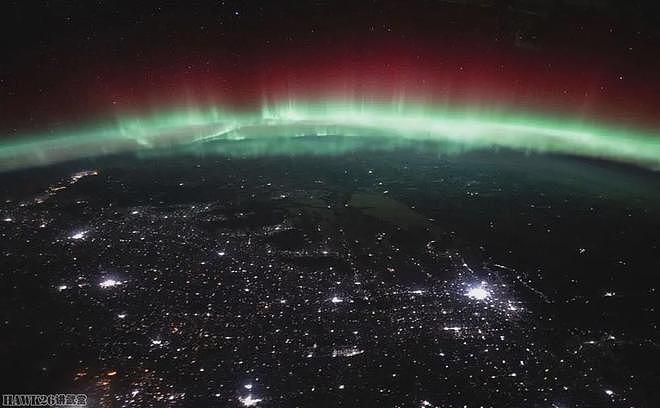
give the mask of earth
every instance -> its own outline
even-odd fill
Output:
[[[87,405],[94,407],[243,407],[654,407],[660,404],[658,361],[657,289],[660,219],[660,173],[631,166],[569,156],[482,149],[449,154],[409,146],[383,151],[359,148],[331,155],[275,153],[263,156],[183,153],[154,155],[117,154],[0,174],[0,275],[3,295],[0,299],[2,388],[17,393],[71,393],[87,395]]]

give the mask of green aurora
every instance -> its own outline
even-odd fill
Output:
[[[0,172],[122,152],[134,152],[147,156],[176,152],[249,156],[280,154],[314,154],[325,155],[338,154],[354,148],[391,149],[407,145],[429,148],[436,145],[439,152],[452,153],[473,149],[506,148],[538,153],[549,152],[598,158],[634,164],[660,170],[660,135],[626,128],[524,114],[511,114],[502,110],[432,108],[423,104],[335,102],[322,103],[288,102],[264,107],[256,112],[232,112],[215,107],[174,109],[141,116],[127,115],[75,129],[5,138],[0,143]],[[343,141],[330,143],[309,143],[310,137],[340,136]]]

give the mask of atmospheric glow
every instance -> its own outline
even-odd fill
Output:
[[[0,143],[0,171],[49,164],[69,160],[129,151],[163,153],[164,149],[176,148],[185,153],[251,156],[286,154],[341,154],[352,148],[370,146],[362,141],[377,138],[386,139],[378,144],[378,149],[391,149],[421,142],[431,142],[441,144],[437,148],[443,152],[456,153],[471,149],[499,147],[538,152],[551,152],[593,157],[637,164],[660,169],[660,138],[658,134],[640,132],[627,128],[617,128],[587,122],[537,116],[526,113],[512,113],[500,108],[465,108],[461,110],[395,101],[388,103],[380,101],[331,101],[313,104],[297,101],[265,106],[260,111],[238,113],[212,108],[192,108],[155,113],[141,117],[123,116],[114,121],[72,130],[2,139]],[[335,143],[303,143],[305,136],[323,137],[328,136],[344,136],[344,141]]]

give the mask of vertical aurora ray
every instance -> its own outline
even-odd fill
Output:
[[[300,143],[302,136],[342,136],[367,140],[375,137],[391,141],[393,146],[403,143],[434,142],[455,144],[459,150],[478,148],[499,147],[536,152],[551,152],[599,158],[635,164],[655,169],[660,168],[660,135],[628,129],[526,114],[516,114],[500,109],[469,108],[458,110],[404,102],[398,99],[389,103],[355,100],[310,103],[292,100],[283,103],[267,104],[252,112],[233,112],[215,107],[163,111],[143,116],[127,115],[110,122],[94,124],[78,129],[8,138],[0,142],[0,170],[8,170],[121,152],[158,150],[164,148],[183,148],[188,151],[258,156],[269,153],[268,147],[277,144],[277,153],[296,154],[332,154],[342,151],[341,146],[322,144]],[[241,145],[229,143],[223,146],[221,142],[241,141]]]

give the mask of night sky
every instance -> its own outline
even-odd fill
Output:
[[[586,1],[404,1],[318,1],[302,2],[186,2],[176,3],[122,2],[8,1],[1,4],[3,49],[0,71],[0,125],[3,137],[20,135],[25,129],[48,131],[118,113],[147,111],[152,108],[185,104],[228,106],[241,109],[259,106],[265,99],[376,98],[390,100],[395,97],[456,105],[501,106],[641,127],[657,129],[660,82],[656,78],[660,68],[660,12],[654,2]]]

